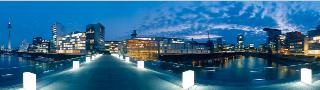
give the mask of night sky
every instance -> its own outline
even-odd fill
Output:
[[[264,43],[266,38],[265,34],[262,30],[264,27],[277,28],[285,32],[296,31],[300,31],[304,33],[315,28],[320,22],[320,6],[320,2],[0,2],[0,45],[4,44],[6,47],[7,39],[7,24],[10,16],[12,20],[13,32],[13,46],[18,47],[23,39],[31,42],[33,36],[41,36],[47,39],[51,39],[51,25],[55,22],[59,22],[63,24],[67,33],[74,31],[85,31],[85,25],[100,22],[106,27],[106,40],[122,40],[129,37],[129,34],[134,30],[138,30],[138,34],[145,36],[157,36],[174,37],[190,39],[193,38],[199,41],[205,41],[207,37],[207,32],[210,32],[210,37],[215,38],[222,37],[229,44],[235,43],[236,39],[236,35],[241,34],[245,35],[245,44],[253,43],[256,44]]]

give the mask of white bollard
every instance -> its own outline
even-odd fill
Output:
[[[138,61],[137,63],[137,67],[141,69],[144,69],[144,61]]]
[[[312,70],[311,69],[303,68],[301,70],[301,82],[308,84],[312,84]]]
[[[86,57],[86,63],[90,63],[91,59],[90,61],[91,58],[90,57]]]
[[[91,58],[91,60],[95,60],[95,55],[92,55]]]
[[[123,56],[121,54],[119,58],[121,60],[123,60]]]
[[[126,57],[125,60],[126,63],[130,63],[130,57]]]
[[[23,89],[26,90],[36,90],[36,74],[29,72],[24,72],[23,75]]]
[[[78,70],[80,66],[80,65],[79,61],[73,61],[73,66],[72,70],[75,71],[73,70]]]
[[[193,70],[189,70],[182,73],[182,85],[184,89],[187,89],[193,86],[194,84],[194,71]]]

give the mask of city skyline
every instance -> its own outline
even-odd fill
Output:
[[[0,11],[2,17],[0,17],[0,27],[3,32],[1,35],[4,39],[0,41],[0,44],[6,47],[7,39],[7,24],[10,18],[11,18],[13,30],[12,45],[14,47],[18,47],[23,39],[29,42],[32,37],[40,36],[46,39],[51,39],[51,25],[56,22],[62,23],[66,28],[67,33],[78,31],[85,31],[85,25],[92,23],[101,23],[106,27],[105,40],[122,40],[130,37],[130,33],[134,30],[137,30],[138,35],[149,36],[175,37],[189,39],[193,38],[199,41],[207,41],[207,33],[209,30],[211,39],[221,37],[229,44],[236,44],[236,36],[240,34],[244,35],[245,46],[253,42],[257,47],[257,45],[265,42],[266,33],[261,30],[264,28],[277,28],[283,31],[283,33],[293,31],[300,31],[306,35],[306,32],[314,29],[319,22],[319,19],[311,19],[320,16],[317,10],[320,3],[316,2],[231,2],[100,2],[102,3],[92,2],[87,3],[81,2],[55,2],[51,3],[43,2],[33,2],[21,3],[3,2],[0,8],[12,8],[1,12]],[[235,22],[233,18],[240,18],[244,20]],[[295,7],[279,7],[282,5],[291,5]],[[225,6],[222,8],[216,8],[219,6]],[[308,7],[301,9],[297,7]],[[276,15],[271,15],[265,12],[271,13]],[[304,23],[308,21],[308,25]],[[93,5],[95,7],[88,7]],[[241,9],[234,9],[237,7]],[[301,15],[306,17],[301,17]]]
[[[51,2],[30,2],[21,1],[17,2],[0,2],[0,46],[0,90],[59,90],[100,89],[123,90],[199,90],[227,90],[231,89],[240,90],[257,90],[261,89],[272,90],[320,90],[320,84],[320,6],[320,2],[284,1],[201,1],[190,2],[162,1],[122,1],[105,1]]]

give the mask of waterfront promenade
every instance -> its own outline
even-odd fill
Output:
[[[120,60],[110,55],[103,55],[103,56],[94,60],[89,63],[83,64],[82,65],[79,70],[75,71],[69,70],[63,71],[58,73],[43,77],[37,79],[37,89],[40,90],[91,90],[89,89],[98,90],[182,90],[181,85],[181,79],[174,76],[151,70],[147,69],[141,70],[143,69],[136,68],[135,64],[130,64]],[[263,85],[255,86],[256,85],[240,86],[236,86],[224,85],[219,85],[211,84],[213,85],[195,83],[197,84],[188,90],[256,90],[260,89],[265,90],[319,90],[320,86],[320,82],[319,80],[320,74],[315,74],[313,77],[313,84],[309,85],[302,83],[298,80],[292,82]],[[14,90],[22,87],[18,85],[14,88],[6,88]]]
[[[149,70],[142,70],[137,68],[133,65],[130,65],[124,62],[123,62],[116,58],[109,55],[105,55],[93,61],[80,67],[80,69],[76,71],[65,71],[45,77],[38,80],[37,84],[37,88],[40,90],[97,90],[181,90],[180,86],[174,84],[163,79],[159,78],[156,72]]]

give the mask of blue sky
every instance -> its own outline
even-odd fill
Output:
[[[134,29],[138,30],[138,34],[145,36],[159,36],[185,38],[190,39],[191,37],[200,41],[205,41],[207,36],[207,32],[210,32],[212,38],[222,37],[228,43],[235,43],[237,33],[238,34],[244,34],[246,43],[252,43],[257,44],[264,43],[266,38],[265,34],[262,30],[263,27],[277,28],[285,32],[296,31],[300,31],[304,33],[315,28],[320,22],[319,16],[320,14],[320,2],[0,2],[0,44],[6,44],[7,40],[7,27],[8,17],[12,18],[14,46],[18,46],[23,39],[31,42],[33,36],[41,36],[51,40],[51,35],[50,26],[55,22],[59,22],[63,24],[67,32],[78,31],[85,31],[85,25],[92,23],[102,23],[106,28],[106,40],[121,40],[127,38],[132,31]]]

